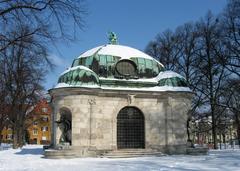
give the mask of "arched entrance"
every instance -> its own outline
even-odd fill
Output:
[[[125,108],[121,109],[117,116],[117,145],[118,149],[133,148],[145,148],[145,139],[144,116],[140,110],[134,107],[123,107]]]
[[[66,109],[65,107],[60,109],[60,119],[57,123],[61,131],[60,142],[60,143],[62,142],[69,143],[71,146],[72,140],[72,116],[71,112],[67,107]]]

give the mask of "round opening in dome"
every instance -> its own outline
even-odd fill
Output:
[[[115,68],[118,74],[125,77],[136,76],[137,74],[137,67],[135,63],[133,61],[125,59],[126,60],[121,60],[116,64]]]

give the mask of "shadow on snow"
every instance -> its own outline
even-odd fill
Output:
[[[43,153],[43,148],[37,147],[35,148],[29,148],[31,149],[27,148],[22,148],[21,151],[15,153],[15,154],[20,155],[29,155],[27,154],[36,155],[42,155]]]

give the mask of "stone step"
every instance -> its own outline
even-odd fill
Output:
[[[156,150],[114,150],[116,151],[111,151],[111,153],[146,153],[159,152]]]
[[[104,155],[99,157],[106,158],[128,158],[143,157],[160,157],[165,155],[161,153],[157,153],[159,154],[138,154],[124,155],[112,155],[108,154],[110,155]]]
[[[109,158],[130,158],[137,157],[156,156],[163,156],[164,154],[156,150],[148,149],[125,149],[121,150],[114,150],[116,151],[103,152],[99,155],[91,155],[92,156],[104,157]],[[68,158],[75,158],[85,156],[83,155],[82,155],[84,151],[78,150],[69,149],[59,150],[48,149],[44,151],[44,157],[47,158],[53,159]],[[87,152],[89,153],[84,155],[90,155],[90,151]]]
[[[143,155],[154,154],[158,154],[161,152],[135,152],[129,153],[131,152],[125,152],[127,153],[122,152],[118,153],[114,152],[112,153],[108,153],[106,154],[117,155]]]
[[[51,159],[60,158],[76,158],[78,156],[77,153],[71,150],[45,150],[44,153],[44,157],[47,158],[53,158]]]
[[[133,150],[127,151],[129,150],[120,150],[112,151],[107,153],[103,153],[100,157],[113,158],[127,158],[138,157],[155,156],[164,156],[164,154],[158,151],[149,149],[143,150],[145,149],[140,150],[136,149],[135,151]]]
[[[206,147],[199,147],[195,148],[187,148],[186,151],[188,155],[206,155],[208,153],[209,149]]]

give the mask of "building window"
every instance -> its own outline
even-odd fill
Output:
[[[47,122],[48,120],[48,116],[43,116],[42,119],[42,121]]]
[[[44,136],[42,136],[42,140],[46,140],[48,139]]]
[[[33,135],[38,135],[38,129],[33,129]]]
[[[44,107],[43,109],[42,107],[42,112],[47,113],[48,109]]]
[[[48,131],[48,127],[46,126],[45,126],[40,129],[43,131]]]
[[[7,137],[8,140],[10,140],[14,137],[13,136],[12,134],[8,134]]]
[[[39,122],[35,121],[34,120],[33,125],[37,126],[35,125],[38,125],[38,123]]]

